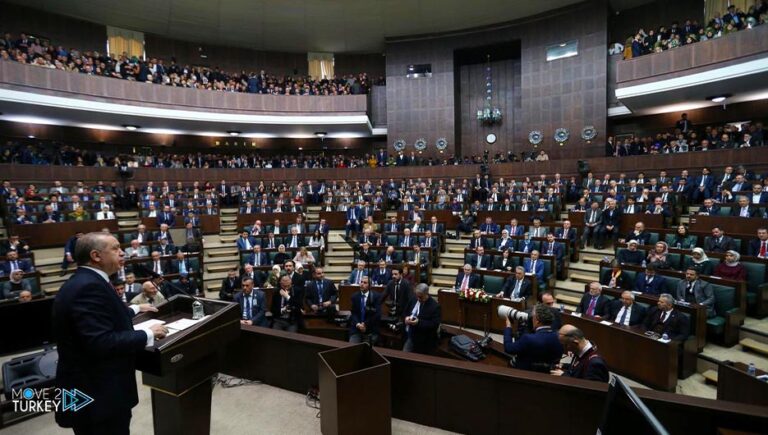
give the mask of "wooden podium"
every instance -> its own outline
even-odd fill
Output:
[[[198,298],[202,302],[206,317],[189,327],[174,333],[161,340],[156,340],[153,346],[147,348],[137,356],[137,368],[143,372],[143,383],[151,388],[154,433],[158,435],[195,434],[210,434],[212,378],[219,370],[219,358],[227,344],[237,339],[240,333],[240,315],[238,305],[230,302]],[[175,295],[159,307],[156,313],[141,313],[134,318],[134,325],[152,319],[163,320],[167,324],[183,319],[192,319],[192,306],[194,299],[184,295]]]
[[[391,433],[391,406],[390,363],[368,344],[357,344],[318,353],[319,361],[319,381],[321,405],[321,432],[325,435],[350,435],[361,434],[374,435]]]

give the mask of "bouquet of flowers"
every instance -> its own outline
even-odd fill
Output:
[[[467,288],[469,289],[459,290],[459,298],[470,301],[485,303],[489,303],[491,300],[491,295],[487,294],[483,289],[477,289]]]

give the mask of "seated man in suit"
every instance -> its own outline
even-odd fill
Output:
[[[160,229],[152,235],[153,240],[167,239],[170,244],[173,244],[173,239],[169,229],[169,225],[164,223],[160,225]]]
[[[665,287],[665,277],[656,274],[656,268],[652,265],[648,265],[644,273],[638,273],[636,278],[635,291],[647,294],[658,295],[662,293]]]
[[[645,259],[645,251],[640,251],[638,248],[638,241],[633,239],[628,242],[626,249],[620,249],[618,253],[616,258],[617,262],[621,265],[625,264],[632,265],[641,265]]]
[[[407,252],[407,260],[409,264],[414,265],[419,265],[422,272],[426,270],[426,269],[430,263],[430,256],[428,251],[425,252],[421,250],[420,246],[417,244],[413,244],[413,250]]]
[[[330,314],[335,312],[335,305],[337,301],[338,293],[337,289],[332,281],[324,278],[324,268],[321,266],[316,266],[314,272],[313,280],[306,282],[306,301],[313,313],[324,314]],[[368,278],[364,276],[361,280],[361,283]]]
[[[553,233],[548,233],[546,237],[546,241],[542,243],[541,250],[546,255],[550,255],[554,256],[557,264],[557,270],[562,272],[563,268],[564,253],[563,247],[559,243],[555,241],[555,237]]]
[[[353,285],[359,285],[363,278],[361,277],[368,276],[368,272],[366,268],[366,263],[361,260],[356,263],[357,268],[353,270],[350,274],[348,282]]]
[[[411,228],[404,228],[404,234],[398,239],[397,244],[398,247],[409,247],[413,246],[416,242],[416,238],[411,235]]]
[[[512,323],[508,317],[506,321],[507,325],[504,330],[504,348],[506,353],[515,355],[514,366],[518,369],[548,373],[553,369],[562,357],[563,349],[557,334],[552,328],[554,317],[551,309],[542,303],[535,305],[530,316],[534,332],[522,335],[517,341],[513,339]]]
[[[525,278],[525,269],[521,266],[517,266],[515,269],[515,273],[507,278],[502,288],[500,295],[508,299],[515,299],[526,298],[532,295],[532,287],[530,281]]]
[[[599,225],[602,212],[599,208],[599,204],[597,201],[593,201],[589,210],[585,211],[584,222],[584,227],[582,231],[582,237],[581,248],[583,249],[589,242],[590,237],[596,240],[596,234]]]
[[[442,223],[438,223],[437,217],[433,215],[430,219],[430,223],[426,225],[425,231],[426,230],[430,231],[434,234],[444,234],[444,226]]]
[[[150,260],[147,262],[146,267],[147,269],[156,274],[161,276],[169,274],[171,271],[170,265],[169,265],[167,260],[161,258],[161,255],[159,251],[153,251],[150,256]]]
[[[392,233],[396,233],[400,231],[401,227],[401,226],[397,221],[397,219],[395,215],[390,218],[390,222],[384,225],[384,232]]]
[[[227,272],[227,277],[222,280],[219,296],[220,300],[233,301],[235,293],[242,287],[238,274],[237,268],[233,268]]]
[[[270,231],[267,233],[267,237],[261,239],[262,248],[267,249],[276,249],[281,243],[281,239],[277,238],[274,233]]]
[[[618,240],[623,243],[628,243],[628,241],[635,240],[640,245],[646,245],[650,243],[651,234],[645,230],[644,222],[639,221],[635,223],[634,228],[631,232],[626,235],[625,238]]]
[[[718,216],[720,211],[720,207],[716,204],[712,198],[708,198],[704,200],[702,208],[700,207],[697,214],[702,215],[714,216]]]
[[[248,231],[243,230],[237,240],[236,243],[238,251],[251,251],[257,242],[255,238],[249,235]]]
[[[142,285],[142,292],[129,301],[131,305],[139,305],[148,304],[155,306],[167,301],[165,297],[160,291],[158,286],[151,280],[147,280]]]
[[[646,317],[645,324],[645,330],[654,332],[662,336],[666,334],[671,340],[680,341],[685,341],[690,334],[690,324],[688,316],[674,309],[674,299],[672,295],[667,293],[662,293],[659,297],[656,308],[652,308]]]
[[[485,242],[483,238],[482,237],[480,230],[474,230],[472,236],[468,245],[468,249],[474,250],[478,247],[481,246],[485,247]]]
[[[291,332],[297,332],[299,328],[303,325],[303,318],[302,311],[304,303],[304,286],[294,285],[290,275],[284,275],[280,278],[279,285],[279,291],[274,292],[272,298],[271,311],[273,318],[273,329]]]
[[[468,263],[472,265],[473,268],[480,269],[488,269],[492,267],[491,256],[485,254],[483,246],[480,246],[475,249],[475,254],[468,254]]]
[[[18,251],[9,251],[6,255],[6,261],[0,265],[0,276],[9,276],[15,270],[22,270],[23,273],[26,273],[34,271],[34,267],[32,265],[29,260],[19,259]]]
[[[244,277],[241,282],[242,290],[235,295],[235,302],[239,303],[241,314],[241,325],[248,325],[268,327],[268,320],[266,316],[266,304],[265,295],[262,290],[254,288],[254,281],[248,277]]]
[[[597,352],[597,347],[587,340],[583,332],[573,325],[565,325],[559,329],[559,338],[565,352],[573,355],[571,362],[560,369],[551,370],[551,374],[559,376],[563,376],[604,382],[608,382],[610,373],[604,360]]]
[[[572,227],[572,223],[568,220],[564,220],[562,226],[562,227],[555,229],[555,237],[559,239],[567,239],[571,246],[575,246],[577,239],[576,229]]]
[[[299,236],[297,227],[293,226],[290,231],[290,235],[286,236],[284,240],[286,247],[293,248],[297,248],[301,247],[305,245],[304,238],[303,236]]]
[[[757,229],[757,238],[749,241],[748,248],[748,255],[757,257],[762,258],[768,258],[768,228],[762,227]]]
[[[395,250],[394,246],[388,246],[385,252],[381,254],[380,259],[384,259],[387,264],[396,264],[400,263],[400,255]]]
[[[463,267],[462,271],[458,273],[455,283],[455,289],[462,290],[472,288],[480,288],[481,284],[481,277],[478,275],[473,273],[473,268],[471,264],[467,263]]]
[[[44,213],[39,217],[38,222],[41,223],[53,223],[62,222],[62,216],[60,212],[53,210],[49,204],[44,207]]]
[[[399,269],[392,269],[392,278],[386,286],[386,295],[385,299],[387,304],[390,307],[389,312],[390,317],[400,317],[404,314],[405,309],[413,295],[411,284],[408,280],[404,279]]]
[[[351,296],[352,307],[349,323],[349,343],[356,343],[366,342],[372,345],[377,343],[379,335],[379,326],[381,319],[381,314],[382,294],[375,291],[370,291],[368,277],[363,277],[360,286],[360,290]]]
[[[621,218],[621,212],[617,208],[615,199],[609,199],[605,201],[608,203],[608,207],[601,213],[600,224],[597,233],[596,249],[603,249],[606,237],[611,236],[609,237],[614,238],[618,235]]]
[[[633,292],[626,290],[621,293],[621,298],[613,301],[609,306],[609,312],[606,319],[614,322],[619,325],[632,326],[643,324],[646,314],[646,309],[640,305],[635,303],[635,296]]]
[[[739,196],[737,202],[738,202],[738,206],[731,208],[731,216],[738,217],[747,217],[749,218],[758,216],[758,208],[750,204],[749,198],[745,196]]]
[[[124,297],[123,302],[129,303],[133,298],[141,293],[142,289],[141,290],[142,285],[140,283],[136,283],[136,277],[134,273],[130,272],[125,274],[124,289]]]
[[[370,250],[370,244],[365,242],[361,244],[360,249],[355,253],[356,260],[364,261],[367,263],[372,263],[377,261],[378,257],[374,251]]]
[[[530,258],[525,259],[523,264],[526,273],[531,273],[537,276],[537,282],[540,286],[545,284],[544,273],[544,261],[539,259],[540,253],[536,249],[531,252]]]
[[[126,248],[125,253],[126,259],[146,257],[150,255],[147,248],[148,247],[140,245],[139,239],[133,239],[130,243],[130,247]]]
[[[735,241],[730,237],[725,235],[725,233],[719,226],[714,226],[712,229],[712,236],[705,239],[704,246],[704,251],[709,252],[724,253],[730,250],[737,250]]]
[[[241,273],[240,278],[241,284],[243,279],[250,278],[253,282],[255,287],[260,288],[264,285],[264,276],[261,271],[254,270],[254,266],[250,264],[246,263],[243,268],[242,275]]]
[[[509,233],[510,237],[518,236],[522,236],[524,233],[524,228],[523,226],[518,224],[518,220],[514,218],[510,220],[510,224],[506,225],[504,229],[506,229]]]
[[[164,239],[159,239],[159,243],[154,250],[160,253],[161,256],[167,256],[175,254],[176,250],[176,247],[169,243],[169,239],[163,238]]]
[[[435,236],[431,230],[427,230],[424,236],[421,241],[421,247],[425,248],[425,250],[430,252],[439,250],[440,244],[439,238]]]
[[[545,227],[542,227],[542,223],[541,219],[537,217],[533,219],[533,224],[528,229],[529,236],[533,238],[545,237],[549,230]]]
[[[694,268],[690,268],[685,271],[685,279],[678,282],[676,294],[677,300],[692,303],[700,304],[706,307],[708,318],[714,317],[715,313],[714,307],[715,301],[714,292],[710,283],[699,279],[698,273]]]
[[[171,273],[185,274],[192,275],[199,271],[194,269],[190,260],[183,251],[180,250],[175,253],[175,257],[171,263]]]
[[[404,352],[412,352],[426,354],[430,354],[434,352],[438,343],[438,330],[442,319],[440,306],[435,299],[429,295],[429,285],[421,283],[417,285],[414,290],[414,296],[408,303],[404,311],[404,317],[406,341],[403,348]]]
[[[490,235],[497,234],[499,230],[499,226],[495,223],[493,221],[491,217],[486,217],[485,222],[480,225],[480,234],[485,235]]]
[[[382,259],[378,261],[378,268],[373,272],[371,277],[370,284],[377,286],[386,286],[392,278],[392,273],[387,267],[386,260]]]
[[[271,264],[268,255],[262,251],[262,247],[257,243],[253,244],[252,252],[248,259],[248,263],[256,267],[262,266],[266,266]]]
[[[158,227],[163,224],[167,224],[170,228],[175,226],[175,213],[172,211],[170,206],[167,205],[163,207],[163,211],[157,213],[157,221]]]
[[[671,213],[669,209],[663,202],[662,197],[655,197],[653,204],[648,206],[645,212],[647,214],[658,214],[663,215],[664,219],[667,219],[671,217]]]
[[[589,292],[584,294],[576,310],[577,313],[581,313],[587,316],[596,317],[603,317],[609,314],[609,300],[604,296],[602,296],[602,287],[599,282],[591,282],[589,285]]]

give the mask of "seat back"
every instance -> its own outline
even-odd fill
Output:
[[[486,275],[484,277],[484,284],[485,292],[491,294],[498,294],[501,290],[503,286],[504,280],[505,278],[500,276]]]
[[[669,253],[668,256],[668,262],[671,268],[677,270],[681,269],[681,263],[682,255],[678,253]]]
[[[742,261],[741,264],[746,268],[747,272],[747,288],[749,292],[757,292],[760,285],[766,282],[766,267],[765,263],[752,262],[746,261]]]
[[[736,291],[733,287],[717,284],[711,284],[715,299],[715,304],[714,306],[716,315],[725,317],[730,310],[737,308],[736,297]]]
[[[731,207],[729,206],[724,206],[720,208],[719,212],[718,212],[720,216],[730,216],[731,211]]]
[[[681,280],[681,278],[669,276],[664,276],[665,280],[665,292],[675,296],[676,293],[678,284]]]
[[[659,240],[659,233],[655,232],[649,232],[649,245],[653,245],[657,243]]]

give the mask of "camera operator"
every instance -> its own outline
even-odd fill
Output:
[[[522,320],[529,318],[528,314],[511,308],[505,318],[507,326],[504,330],[504,346],[505,352],[517,356],[513,361],[514,367],[525,370],[549,373],[562,357],[563,349],[557,334],[551,327],[554,317],[551,308],[539,302],[532,311],[531,319],[535,333],[531,334],[524,334],[517,340],[513,340],[512,319]]]
[[[369,277],[364,276],[360,283],[360,290],[351,296],[352,305],[349,326],[350,332],[349,343],[356,343],[366,342],[373,345],[378,341],[379,333],[379,325],[381,318],[381,309],[382,295],[381,293],[369,290]]]

